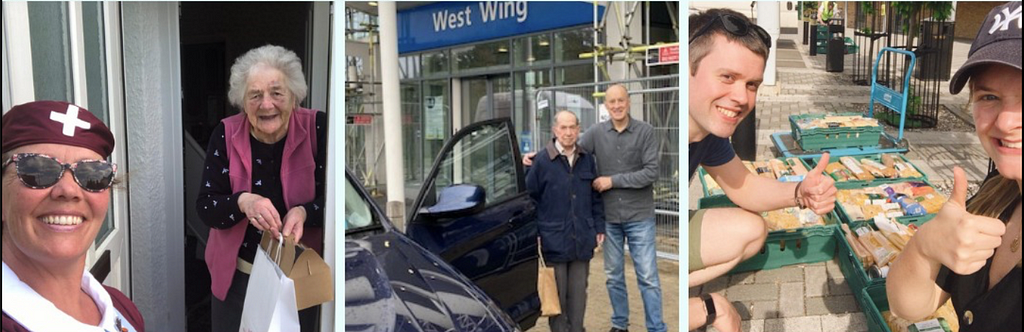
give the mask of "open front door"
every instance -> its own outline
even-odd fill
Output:
[[[448,262],[480,287],[504,310],[522,325],[532,325],[540,303],[536,294],[537,235],[535,206],[526,192],[524,171],[511,121],[507,117],[469,125],[458,132],[445,145],[435,162],[410,213],[411,217],[407,225],[407,235]],[[464,190],[475,186],[477,190]]]

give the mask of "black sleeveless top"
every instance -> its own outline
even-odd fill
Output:
[[[968,276],[959,275],[943,266],[936,280],[937,285],[950,294],[954,308],[960,320],[960,332],[1022,331],[1022,270],[1019,266],[1014,268],[989,291],[989,275],[992,265],[991,257],[985,266],[977,272]],[[999,219],[1005,222],[1009,220],[1017,204],[1012,205],[1000,215]],[[1020,202],[1021,196],[1016,199]]]

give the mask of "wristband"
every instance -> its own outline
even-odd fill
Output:
[[[800,195],[799,197],[799,193],[800,185],[801,187],[803,181],[800,181],[795,188],[794,193],[794,199],[795,205],[801,209],[802,209],[806,208],[802,201]]]
[[[701,297],[704,303],[707,316],[705,326],[713,324],[717,317],[717,312],[715,308],[714,302],[710,294],[702,294]]]

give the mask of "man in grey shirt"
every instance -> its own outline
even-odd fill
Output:
[[[604,103],[611,119],[593,126],[583,134],[578,144],[586,151],[592,151],[597,160],[599,176],[593,183],[594,189],[602,193],[605,208],[606,238],[604,245],[604,261],[607,278],[606,285],[613,310],[611,332],[624,332],[628,330],[629,308],[624,271],[624,246],[628,243],[636,272],[645,312],[645,321],[648,332],[661,332],[666,331],[662,313],[662,297],[656,259],[655,237],[656,233],[653,192],[653,185],[658,175],[658,159],[659,143],[650,124],[630,117],[630,101],[627,89],[621,85],[614,85],[607,88]],[[524,157],[524,164],[531,165],[533,153]]]

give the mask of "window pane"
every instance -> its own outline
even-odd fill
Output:
[[[420,76],[420,70],[419,55],[412,55],[410,56],[403,56],[399,58],[399,62],[400,76],[401,79],[409,79],[416,78]]]
[[[547,34],[519,38],[514,41],[513,49],[515,53],[515,63],[518,65],[534,65],[547,64],[551,63],[551,36]]]
[[[473,70],[492,69],[507,67],[510,63],[509,43],[507,39],[501,41],[493,42],[452,49],[452,57],[454,58],[455,72],[461,72]]]
[[[101,2],[82,2],[82,15],[86,71],[86,87],[88,99],[88,109],[104,122],[109,124],[109,110],[108,106],[105,49],[104,21]]]
[[[584,64],[583,65],[579,65],[563,67],[556,69],[558,85],[566,85],[584,83],[594,83],[594,65]]]
[[[417,156],[420,160],[422,167],[419,171],[418,179],[423,180],[443,146],[445,140],[451,136],[451,119],[449,97],[449,80],[433,80],[424,82],[422,94],[423,130],[424,139],[419,141],[422,146],[421,154]]]
[[[423,129],[423,115],[420,111],[420,89],[418,81],[411,83],[402,83],[400,87],[401,93],[402,128],[403,140],[403,155],[405,167],[405,179],[411,183],[419,182],[422,178],[423,160],[421,157],[422,153]]]
[[[579,55],[583,53],[594,52],[593,33],[593,28],[584,29],[559,32],[555,34],[555,57],[557,62],[580,60]]]
[[[487,205],[496,203],[518,194],[519,190],[516,169],[507,126],[502,123],[482,127],[471,133],[462,137],[442,161],[434,186],[434,196],[437,197],[444,188],[454,184],[474,184],[483,187],[486,194],[485,200]]]
[[[55,2],[28,2],[28,7],[31,48],[32,56],[33,82],[36,100],[55,100],[73,102],[70,47],[68,25],[67,3]]]
[[[534,119],[543,119],[551,117],[547,114],[549,107],[538,108],[536,96],[539,88],[551,86],[551,77],[549,69],[537,71],[519,72],[515,74],[515,97],[513,122],[517,131],[517,136],[520,142],[520,148],[523,154],[541,149],[547,142],[533,142]],[[546,124],[551,120],[540,120],[538,130],[550,132],[550,128]]]
[[[427,53],[422,54],[422,61],[423,73],[425,77],[436,76],[442,76],[449,72],[449,59],[447,51],[437,51],[439,52]]]
[[[345,224],[344,226],[346,231],[374,225],[378,225],[380,221],[376,219],[376,215],[372,213],[370,202],[360,195],[355,186],[351,181],[346,180],[345,209]]]

